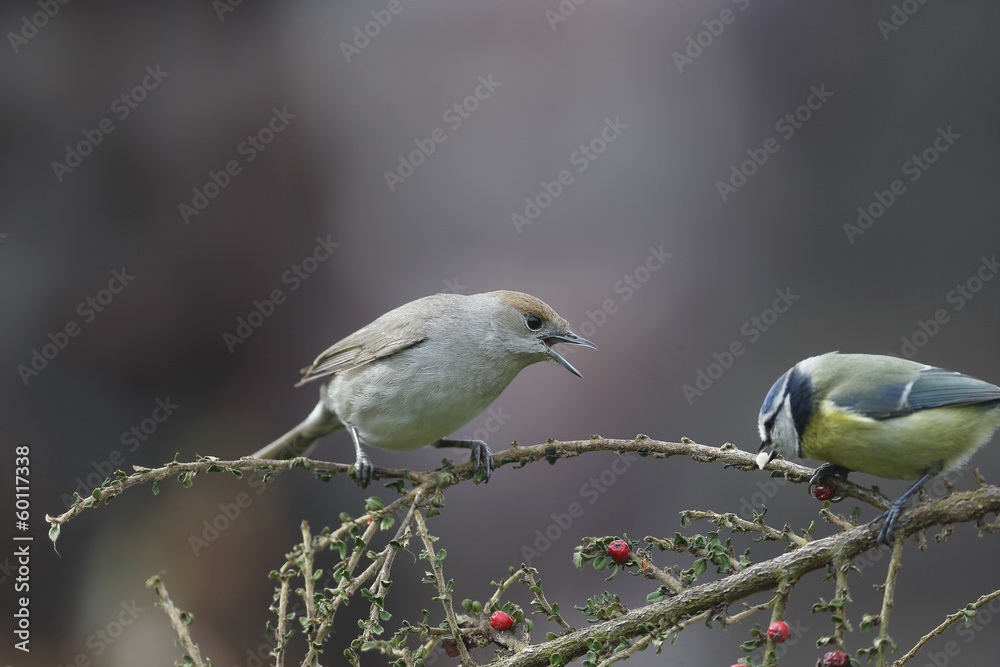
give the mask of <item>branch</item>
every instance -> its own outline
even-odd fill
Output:
[[[968,605],[964,608],[946,617],[945,621],[924,636],[904,655],[893,663],[893,667],[900,667],[914,657],[927,642],[935,636],[940,636],[949,627],[961,618],[966,618],[968,624],[968,619],[975,616],[976,610],[985,604],[1000,596],[1000,589],[982,596],[975,602]]]
[[[269,460],[246,457],[235,460],[221,460],[216,457],[202,456],[197,461],[184,463],[173,461],[159,468],[133,466],[136,472],[129,474],[119,470],[86,497],[78,497],[68,510],[56,516],[45,515],[50,525],[50,540],[56,542],[62,524],[89,508],[108,502],[130,488],[152,482],[155,495],[160,481],[176,476],[183,485],[190,486],[198,473],[228,472],[239,478],[245,473],[259,472],[265,475],[265,480],[282,471],[300,468],[312,471],[324,480],[349,472],[352,465],[310,459],[302,457],[286,460]],[[620,454],[634,452],[643,457],[660,458],[684,456],[699,462],[718,462],[747,471],[756,470],[755,456],[728,443],[718,447],[700,445],[685,437],[678,443],[651,440],[644,434],[632,440],[607,439],[595,436],[588,440],[566,441],[550,440],[544,444],[522,447],[514,443],[511,448],[494,455],[496,467],[512,463],[516,469],[543,459],[553,464],[559,459],[575,457],[588,452],[608,451]],[[432,480],[437,487],[444,488],[476,476],[476,470],[471,462],[457,466],[450,466],[431,472],[420,472],[403,469],[375,468],[374,479],[405,479],[419,485]],[[839,478],[830,478],[840,497],[851,497],[883,509],[888,508],[888,499],[874,491]],[[797,483],[808,482],[814,469],[776,458],[765,469],[782,473],[790,481]]]
[[[153,589],[160,601],[157,606],[164,610],[168,616],[175,631],[180,639],[176,640],[187,652],[185,656],[187,660],[182,664],[194,667],[206,667],[206,663],[202,660],[198,646],[192,640],[188,628],[193,619],[192,615],[177,608],[171,600],[160,575],[155,575],[146,581],[146,586]],[[211,666],[211,661],[207,662]]]
[[[784,579],[798,579],[808,572],[823,568],[839,558],[850,559],[876,546],[879,524],[873,523],[818,540],[768,561],[756,564],[725,578],[688,589],[677,596],[630,611],[619,618],[570,633],[544,643],[527,647],[522,653],[493,663],[497,667],[543,667],[551,664],[552,656],[558,653],[562,665],[586,654],[588,640],[608,641],[612,638],[641,636],[648,633],[648,628],[671,623],[711,608],[724,607],[753,594],[774,588]],[[1000,487],[991,486],[920,504],[903,513],[896,525],[896,540],[901,540],[930,526],[947,523],[969,521],[1000,510]]]

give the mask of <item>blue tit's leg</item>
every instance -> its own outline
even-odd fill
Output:
[[[366,488],[372,480],[374,469],[372,461],[363,450],[356,429],[350,424],[346,424],[347,429],[351,435],[354,444],[356,456],[355,469],[355,482],[362,488]]]
[[[894,526],[902,511],[903,507],[910,497],[916,493],[927,481],[938,474],[942,467],[939,465],[925,474],[915,483],[900,496],[891,503],[887,511],[873,521],[877,521],[884,518],[884,523],[879,533],[877,543],[883,543],[892,547],[893,539],[892,534]]]
[[[471,460],[477,470],[481,465],[485,470],[486,482],[490,480],[494,466],[494,461],[492,453],[484,441],[480,440],[452,439],[442,439],[433,444],[436,447],[456,447],[470,449],[472,452]]]

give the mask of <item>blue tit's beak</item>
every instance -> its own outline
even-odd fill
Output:
[[[775,456],[773,443],[767,442],[763,442],[760,447],[758,455],[756,457],[756,462],[759,469],[763,469]]]
[[[569,371],[580,378],[583,375],[576,369],[562,356],[553,349],[554,344],[564,343],[592,348],[596,350],[597,346],[593,343],[579,336],[572,332],[566,332],[568,333],[548,336],[542,340],[548,348],[548,353],[550,357]]]

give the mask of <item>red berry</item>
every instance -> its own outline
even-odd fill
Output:
[[[608,546],[608,553],[612,561],[617,564],[623,564],[628,560],[631,554],[630,546],[623,540],[619,539],[611,542]]]
[[[827,484],[821,483],[814,486],[813,490],[813,494],[816,499],[823,501],[830,500],[836,496],[836,491],[834,487]]]
[[[843,651],[837,650],[825,654],[822,663],[823,667],[848,667],[850,663],[849,657]]]
[[[775,643],[783,643],[789,638],[790,634],[789,626],[783,621],[778,621],[771,624],[767,633],[770,640]]]
[[[514,624],[512,617],[505,612],[501,611],[495,611],[490,618],[490,624],[493,629],[500,631],[506,631],[511,629]]]

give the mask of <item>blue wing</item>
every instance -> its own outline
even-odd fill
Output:
[[[838,405],[877,420],[904,416],[921,410],[945,407],[955,407],[995,401],[1000,403],[1000,387],[967,375],[934,367],[923,368],[911,381],[879,385],[869,384],[865,396],[846,396],[842,394],[833,400]]]
[[[932,367],[921,371],[908,394],[906,402],[914,411],[939,407],[968,405],[1000,400],[1000,387],[963,374]]]

